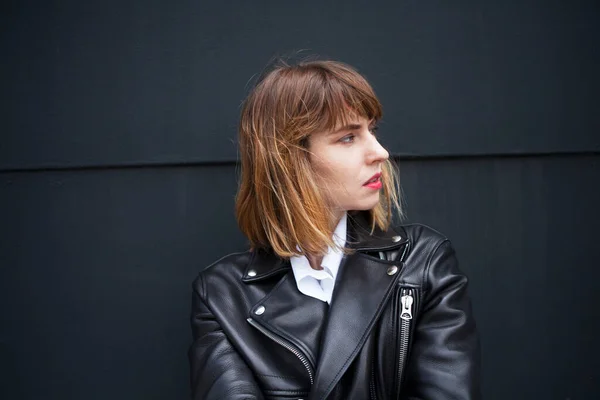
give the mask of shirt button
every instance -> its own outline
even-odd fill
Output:
[[[257,274],[255,270],[249,270],[247,274],[250,277],[255,277]]]
[[[401,236],[393,236],[392,239],[393,242],[398,242],[402,239]]]
[[[262,306],[258,307],[255,311],[255,314],[258,315],[262,315],[265,311],[266,310],[264,306]]]

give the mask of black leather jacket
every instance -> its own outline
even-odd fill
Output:
[[[226,256],[202,272],[194,283],[192,314],[191,318],[194,341],[189,351],[193,399],[345,399],[479,399],[479,343],[467,293],[467,278],[460,272],[452,246],[446,238],[430,228],[420,225],[407,225],[386,232],[376,231],[371,235],[360,218],[349,219],[347,245],[356,251],[344,257],[337,276],[331,305],[299,293],[289,262],[265,251],[246,252]]]

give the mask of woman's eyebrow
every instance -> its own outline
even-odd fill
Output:
[[[332,132],[333,134],[341,132],[341,131],[356,130],[360,129],[362,126],[361,124],[353,123],[341,127]]]

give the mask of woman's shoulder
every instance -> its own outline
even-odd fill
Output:
[[[464,275],[459,269],[454,248],[447,236],[433,228],[429,226],[421,224],[414,223],[399,226],[403,230],[409,241],[409,248],[405,261],[406,275],[418,282],[420,281],[423,287],[429,288],[435,286],[449,277],[465,279]]]
[[[454,253],[454,248],[449,238],[444,234],[430,226],[418,223],[411,223],[395,227],[396,230],[401,230],[407,239],[409,248],[407,256],[407,260],[419,268],[423,268],[427,269],[435,258],[439,258],[440,255],[448,255]]]
[[[412,223],[408,224],[405,224],[394,226],[394,230],[399,233],[404,232],[404,234],[414,245],[418,243],[421,244],[440,244],[449,240],[447,236],[439,231],[427,225],[419,223]]]
[[[231,269],[238,269],[242,268],[249,262],[253,255],[253,251],[249,250],[245,250],[247,251],[236,252],[225,255],[205,267],[202,273],[212,273],[217,271],[225,267]]]
[[[211,285],[213,284],[240,281],[248,264],[249,264],[253,256],[253,252],[249,250],[247,251],[232,253],[226,255],[218,259],[202,269],[196,278],[193,283],[194,288],[201,289],[207,285]]]

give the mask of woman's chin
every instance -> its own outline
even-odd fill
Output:
[[[353,208],[353,210],[360,211],[364,211],[371,210],[376,207],[379,203],[379,198],[377,197],[378,198],[374,201],[369,201],[361,202],[361,204],[357,204],[355,208]]]

